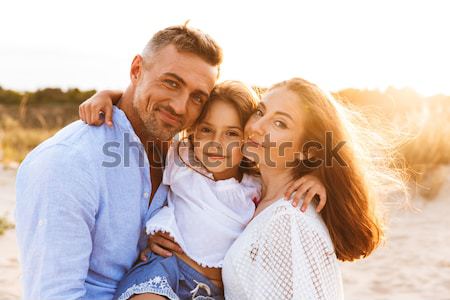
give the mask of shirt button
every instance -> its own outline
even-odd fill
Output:
[[[150,197],[148,196],[150,195],[146,192],[144,192],[143,196],[146,198]]]

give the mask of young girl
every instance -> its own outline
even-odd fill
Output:
[[[241,83],[234,81],[228,81],[216,86],[196,123],[187,133],[187,138],[175,143],[168,152],[163,178],[163,183],[170,186],[168,205],[163,208],[146,223],[146,232],[150,234],[160,231],[169,233],[183,250],[185,254],[177,254],[167,258],[151,253],[145,262],[141,262],[131,269],[119,285],[116,294],[115,299],[182,299],[199,297],[199,299],[221,299],[223,295],[221,269],[226,252],[241,233],[254,215],[255,205],[259,200],[261,188],[259,178],[251,175],[256,172],[255,164],[244,158],[240,148],[244,137],[244,126],[257,107],[257,97],[253,91]]]

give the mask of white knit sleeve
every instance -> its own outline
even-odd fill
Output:
[[[302,213],[298,210],[285,206],[281,206],[270,221],[257,245],[253,248],[256,267],[253,280],[254,284],[252,294],[254,299],[342,299],[340,276],[335,255],[326,234],[320,226],[320,222],[312,217]]]

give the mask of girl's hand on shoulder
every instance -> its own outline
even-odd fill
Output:
[[[297,207],[300,200],[304,195],[303,203],[301,207],[301,211],[305,212],[308,206],[317,194],[320,200],[315,211],[320,212],[323,208],[327,202],[326,190],[323,184],[317,176],[311,175],[305,175],[300,178],[291,182],[288,187],[285,194],[285,199],[289,200],[294,192],[295,194],[292,200],[292,206]]]
[[[79,116],[81,120],[90,125],[99,126],[106,122],[106,123],[110,128],[113,125],[112,120],[113,104],[116,104],[119,100],[123,92],[117,91],[113,91],[105,90],[96,93],[91,97],[83,102],[79,107]]]

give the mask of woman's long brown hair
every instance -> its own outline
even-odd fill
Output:
[[[383,194],[377,189],[382,187],[382,182],[388,182],[400,185],[402,181],[387,168],[383,167],[389,164],[389,154],[369,146],[373,142],[372,137],[366,135],[371,131],[358,128],[349,118],[348,112],[329,95],[310,82],[299,78],[295,78],[275,85],[270,89],[286,88],[298,95],[303,114],[300,126],[303,130],[302,141],[318,143],[324,147],[321,151],[316,151],[303,154],[312,156],[315,161],[322,160],[321,166],[312,166],[311,161],[305,161],[297,165],[294,169],[296,178],[312,171],[319,176],[327,191],[327,202],[321,213],[323,219],[329,231],[338,259],[345,261],[350,261],[368,256],[380,243],[383,238],[383,219],[378,208]],[[343,161],[330,160],[330,151],[343,142],[344,143],[337,153]],[[381,167],[378,159],[381,154],[383,162]]]

